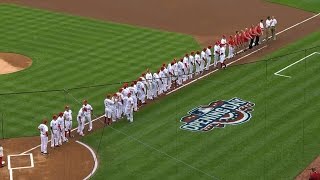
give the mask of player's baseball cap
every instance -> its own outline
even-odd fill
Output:
[[[59,116],[63,116],[63,112],[61,112],[60,111]]]
[[[211,49],[212,47],[213,46],[209,45],[208,48]]]
[[[53,119],[57,119],[57,115],[53,115]]]

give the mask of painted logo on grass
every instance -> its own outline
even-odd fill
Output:
[[[180,121],[184,123],[180,128],[185,130],[194,131],[209,131],[215,128],[223,128],[227,125],[236,125],[244,123],[250,120],[252,116],[250,112],[253,111],[254,103],[240,99],[236,97],[229,100],[221,100],[212,102],[208,105],[195,108],[188,112],[188,115],[183,117]]]

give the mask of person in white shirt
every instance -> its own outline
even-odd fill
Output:
[[[168,71],[165,66],[165,64],[163,64],[163,66],[161,68],[159,75],[162,81],[163,85],[163,91],[165,94],[168,90]]]
[[[41,154],[46,155],[48,154],[47,150],[48,138],[48,132],[47,121],[45,118],[39,126],[38,125],[38,129],[40,132],[41,148]],[[0,162],[2,162],[2,157],[1,157],[0,158]],[[1,154],[0,155],[1,156]]]
[[[123,102],[124,97],[122,93],[123,89],[121,87],[117,93],[116,92],[117,97],[115,97],[116,102],[117,100],[116,109],[116,119],[121,119],[122,115],[124,111],[124,100]]]
[[[206,69],[208,72],[211,62],[211,58],[212,54],[211,50],[212,46],[208,46],[208,47],[205,52],[206,54],[206,58],[207,62],[206,65]]]
[[[204,48],[201,52],[200,58],[201,56],[200,69],[200,74],[202,74],[204,70],[205,65],[207,60],[206,57],[206,48]]]
[[[152,86],[153,88],[152,83],[152,74],[149,70],[148,68],[147,70],[147,74],[146,72],[145,78],[147,82],[147,99],[152,100],[153,98],[153,91],[151,90],[153,90]]]
[[[188,62],[189,66],[189,79],[192,79],[193,75],[195,61],[194,60],[194,52],[190,52],[192,53],[190,54],[188,60],[189,64]]]
[[[194,57],[195,61],[196,71],[195,75],[197,76],[200,72],[200,68],[201,60],[200,53],[201,52],[197,51],[195,56]]]
[[[59,127],[57,120],[57,115],[53,115],[53,118],[50,124],[51,134],[51,145],[52,149],[54,147],[59,147],[58,143],[59,137],[58,135]]]
[[[220,44],[224,46],[225,47],[227,43],[227,40],[225,35],[223,35],[221,41],[220,39]]]
[[[265,29],[266,37],[266,41],[270,40],[269,39],[270,30],[271,26],[271,21],[270,16],[268,16],[265,23]]]
[[[186,54],[183,59],[184,69],[184,71],[183,82],[187,81],[189,76],[189,65],[188,54]]]
[[[111,121],[114,105],[114,101],[111,100],[112,97],[109,93],[106,97],[105,101],[104,99],[105,111],[105,122],[104,120],[105,125],[111,125],[112,121],[112,119]]]
[[[220,55],[220,48],[218,40],[215,44],[214,49],[214,66],[217,67],[219,61]]]
[[[63,112],[60,112],[57,119],[59,129],[58,134],[58,139],[59,145],[62,145],[62,142],[66,142],[68,141],[65,136],[65,124],[63,114]]]
[[[260,36],[262,37],[265,30],[263,20],[260,20],[259,27],[260,25],[261,31],[261,35]],[[261,44],[263,40],[262,39],[264,38],[260,38],[259,43],[260,44]]]
[[[93,112],[93,109],[91,105],[89,104],[88,104],[87,100],[84,100],[83,103],[83,107],[84,107],[88,110],[86,111],[85,112],[85,119],[89,122],[89,126],[88,131],[91,131],[92,129],[92,121],[91,116]]]
[[[81,107],[79,111],[77,117],[78,125],[78,129],[77,133],[78,132],[80,136],[84,136],[83,130],[84,130],[85,119],[86,115],[84,114],[88,111],[87,110],[85,107]]]
[[[137,100],[138,102],[137,97],[137,89],[136,84],[137,82],[135,81],[133,82],[132,82],[130,87],[128,87],[129,90],[131,94],[131,98],[132,97],[134,102],[133,109],[135,112],[138,111],[138,105]]]
[[[3,148],[1,144],[0,145],[0,168],[4,167],[5,163],[5,161],[3,161],[3,155],[4,157],[3,152]]]
[[[146,88],[142,81],[142,78],[140,77],[137,83],[137,95],[140,102],[139,105],[142,106],[140,105],[145,104],[146,90]]]
[[[127,98],[126,111],[127,120],[130,122],[133,122],[133,104],[134,104],[133,100],[131,96],[131,93],[129,93]]]
[[[71,134],[72,124],[72,111],[69,106],[65,106],[65,110],[63,115],[65,122],[65,135],[67,138],[67,132],[69,137],[70,138],[74,136]]]
[[[167,67],[168,73],[168,90],[171,89],[173,78],[174,74],[173,65],[174,64],[172,61],[170,64],[169,62]]]
[[[226,68],[225,60],[226,56],[225,52],[226,54],[226,49],[224,45],[221,44],[220,47],[220,58],[221,68],[225,68],[224,69]]]
[[[274,40],[276,40],[276,29],[277,21],[274,16],[272,16],[270,25],[272,38]]]
[[[183,59],[179,59],[181,60],[179,61],[177,66],[178,72],[177,84],[180,86],[181,84],[182,86],[183,78],[183,77],[185,73],[184,72],[184,68]]]

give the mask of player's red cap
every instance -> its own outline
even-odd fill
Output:
[[[121,88],[120,87],[119,92],[122,92],[123,88]]]
[[[132,82],[135,84],[138,82],[136,81]]]
[[[57,119],[57,115],[53,115],[53,119]]]
[[[203,48],[203,51],[206,51],[206,48]]]
[[[140,76],[139,81],[142,81],[142,78]]]
[[[164,64],[163,62],[162,66],[166,66],[165,62]]]
[[[114,95],[113,93],[113,96],[117,96],[116,92]]]
[[[208,48],[211,49],[212,47],[213,46],[209,45]]]
[[[189,56],[187,52],[185,55],[185,56]]]
[[[164,67],[161,67],[162,72],[164,69]]]
[[[199,54],[201,52],[197,51],[196,53]]]
[[[194,54],[194,51],[192,51],[191,54]]]
[[[145,73],[142,73],[142,76],[145,76]]]
[[[225,35],[221,36],[224,38],[227,36]]]
[[[65,113],[61,112],[60,111],[59,116],[63,116],[63,114]]]
[[[217,40],[215,44],[218,45],[221,43],[218,41]]]

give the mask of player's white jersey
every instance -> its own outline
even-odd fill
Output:
[[[91,111],[93,111],[93,109],[91,105],[89,104],[85,105],[82,106],[84,107],[88,110],[83,113],[87,116],[91,115]]]
[[[79,112],[78,113],[78,117],[83,118],[85,117],[85,110],[84,112],[83,108],[80,108]]]
[[[46,135],[46,132],[48,132],[48,128],[47,125],[43,124],[40,124],[38,127],[38,128],[40,131],[40,135]]]
[[[187,63],[191,66],[193,66],[195,62],[194,60],[194,56],[190,55],[189,54],[188,62],[190,63]]]
[[[52,129],[53,130],[58,130],[58,122],[56,120],[52,120],[50,124],[50,126]]]
[[[64,111],[64,112],[63,116],[65,120],[70,121],[72,121],[72,110],[69,109],[68,111]]]
[[[195,61],[198,65],[199,63],[200,65],[201,61],[200,55],[196,54],[195,57]]]
[[[126,108],[128,109],[133,108],[134,101],[132,97],[128,97],[127,100]]]
[[[64,126],[64,119],[62,115],[62,117],[58,116],[57,120],[58,124],[60,127],[61,128],[65,127]]]
[[[210,49],[208,48],[207,47],[205,54],[206,52],[206,58],[209,59],[207,58],[211,57],[212,53]]]

